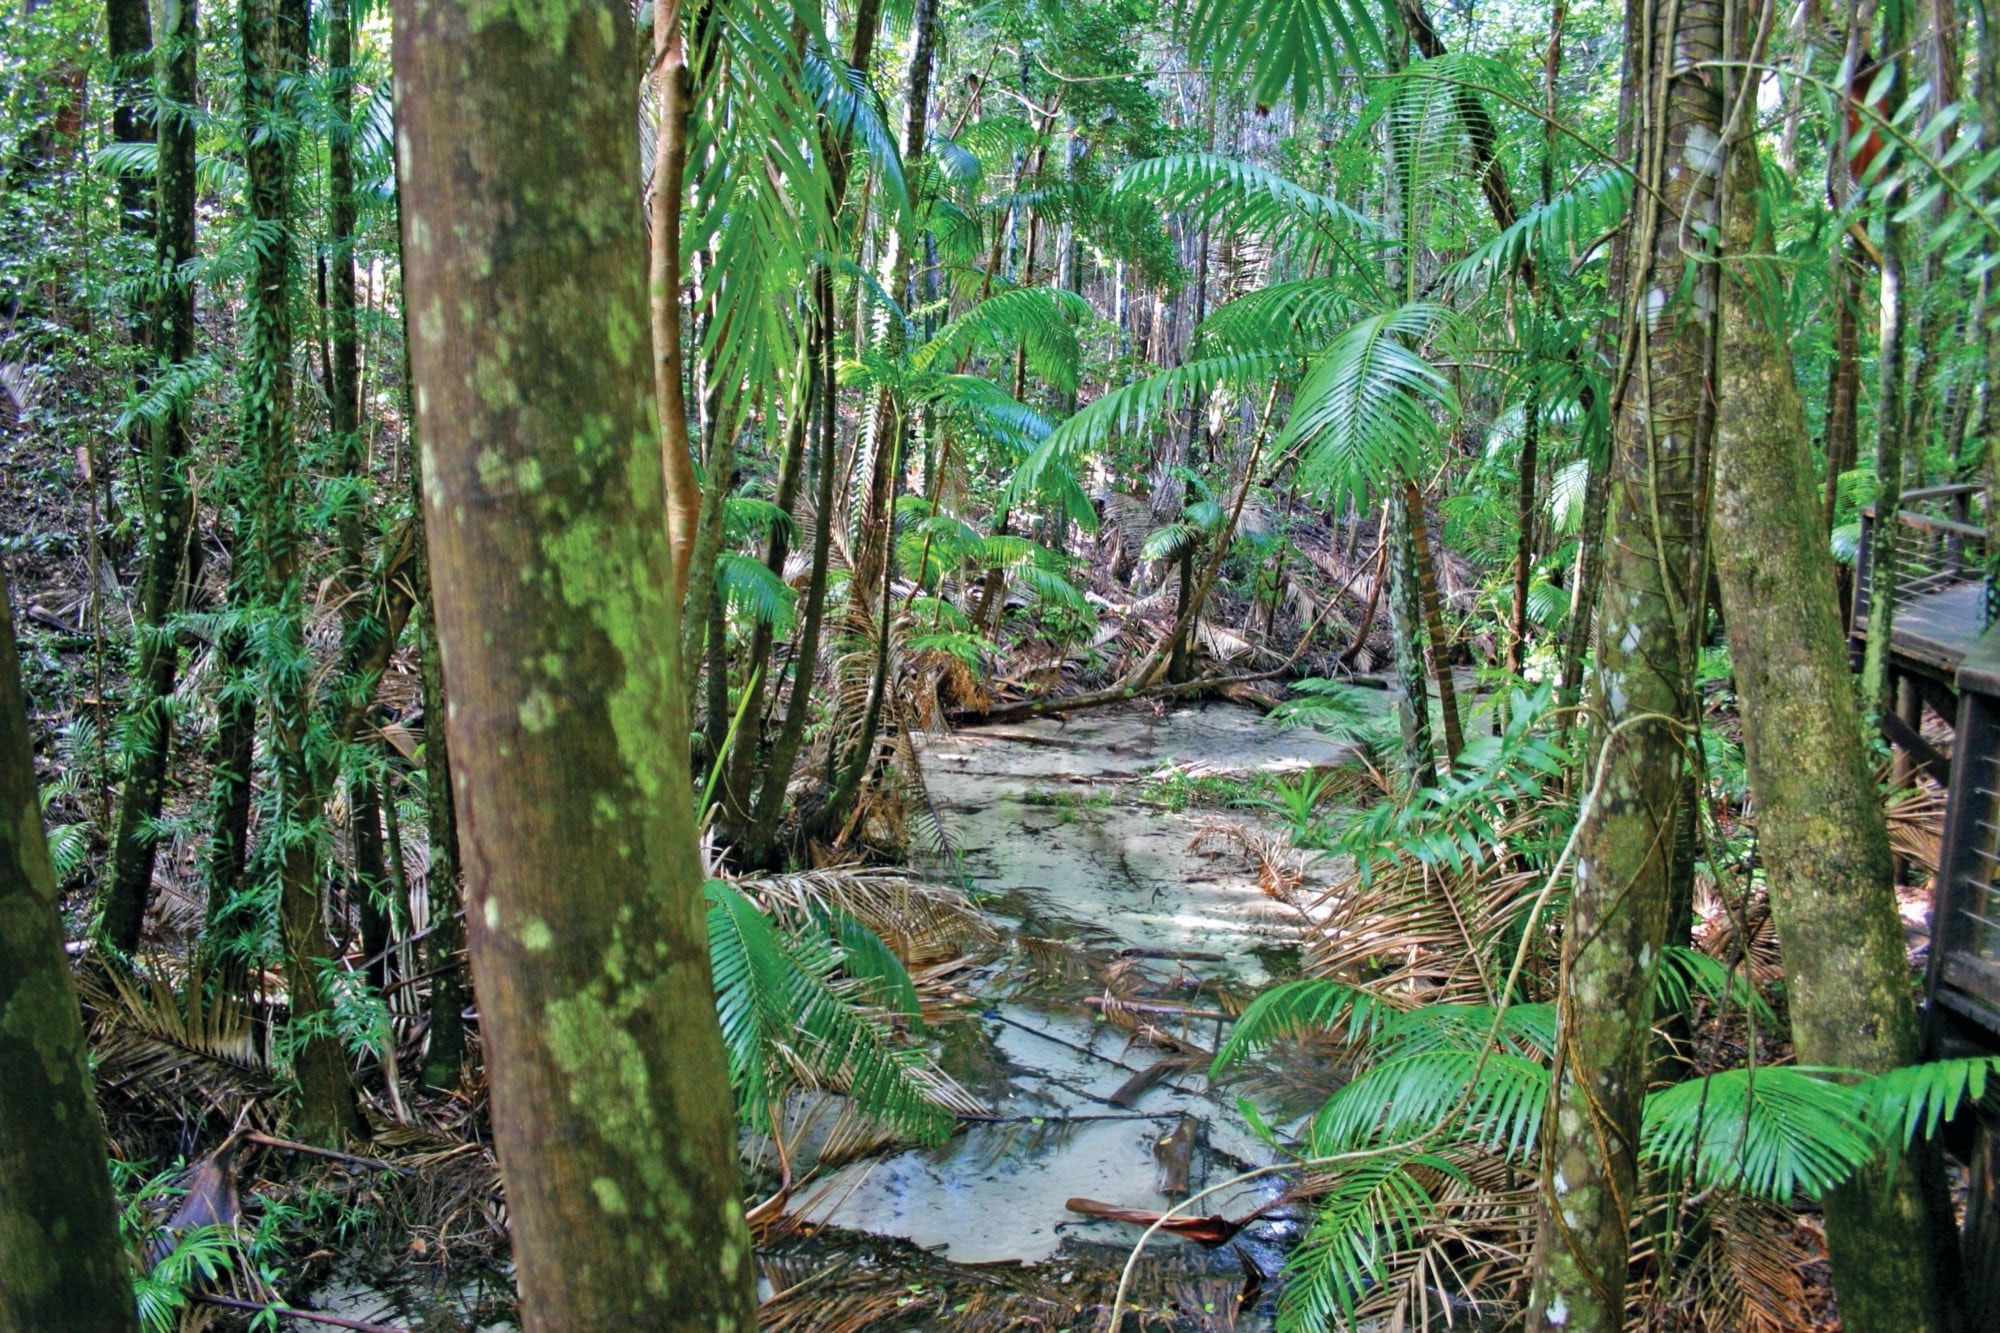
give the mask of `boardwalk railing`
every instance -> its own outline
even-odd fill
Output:
[[[1941,858],[1934,907],[1929,985],[1933,1005],[1942,1005],[2000,1034],[2000,624],[1976,639],[1955,674],[1960,706],[1954,740]]]
[[[1929,668],[1948,681],[1980,619],[1988,536],[1986,528],[1973,520],[1974,501],[1981,487],[1957,484],[1904,492],[1895,517],[1898,529],[1895,587],[1894,650],[1920,669]],[[1863,508],[1850,633],[1857,640],[1866,635],[1870,602],[1874,596],[1873,535],[1879,518],[1875,505]]]

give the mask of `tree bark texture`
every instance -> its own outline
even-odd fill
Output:
[[[1627,21],[1625,81],[1633,112],[1624,130],[1643,182],[1618,250],[1629,277],[1621,288],[1636,345],[1622,368],[1628,376],[1614,430],[1595,693],[1599,710],[1589,754],[1601,766],[1577,832],[1570,911],[1564,937],[1560,1029],[1543,1145],[1540,1215],[1528,1325],[1536,1330],[1615,1330],[1621,1327],[1654,990],[1669,905],[1671,860],[1684,757],[1680,721],[1689,714],[1689,623],[1705,600],[1691,578],[1702,432],[1711,419],[1706,398],[1715,297],[1714,266],[1687,252],[1714,217],[1721,153],[1722,100],[1716,78],[1699,65],[1723,51],[1720,0],[1685,0],[1662,11],[1636,6]]]
[[[64,948],[52,865],[45,839],[5,577],[0,576],[0,1333],[91,1333],[136,1328],[135,1308],[87,1060],[83,1026]]]
[[[395,55],[404,239],[432,571],[466,885],[469,935],[526,1330],[754,1329],[751,1244],[738,1196],[733,1109],[709,975],[678,659],[678,629],[649,344],[644,235],[630,193],[640,168],[627,85],[632,34],[622,6],[511,7],[480,0],[400,0]]]
[[[1757,821],[1758,844],[1784,955],[1792,1032],[1800,1063],[1881,1073],[1917,1059],[1918,1037],[1902,928],[1892,887],[1890,843],[1846,660],[1829,551],[1820,531],[1804,417],[1780,327],[1782,290],[1773,265],[1744,257],[1724,268],[1716,456],[1716,557]],[[1863,1172],[1824,1201],[1829,1246],[1843,1326],[1856,1332],[1944,1328],[1923,1199],[1907,1161],[1897,1159]],[[1749,257],[1775,253],[1768,230],[1758,226],[1756,143],[1749,137],[1733,147],[1723,236],[1727,253]]]
[[[161,810],[174,726],[171,702],[180,656],[168,627],[188,577],[193,504],[187,476],[188,420],[186,404],[176,398],[149,430],[143,463],[144,567],[135,633],[138,655],[133,684],[135,698],[124,735],[127,764],[113,840],[111,872],[101,898],[101,935],[115,948],[128,955],[138,946],[144,915],[150,903],[157,844],[152,827]],[[164,372],[194,355],[194,288],[180,277],[181,266],[195,258],[195,136],[191,115],[180,112],[194,104],[198,34],[196,0],[166,0],[157,58],[163,111],[154,118],[157,145],[153,311],[154,362]]]

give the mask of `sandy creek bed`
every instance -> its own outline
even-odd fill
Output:
[[[1090,981],[1046,989],[1024,982],[1022,936],[1083,947],[1096,967],[1126,950],[1220,956],[1191,961],[1155,956],[1131,963],[1197,1008],[1211,1008],[1214,985],[1248,989],[1287,969],[1294,954],[1297,913],[1262,893],[1240,848],[1190,845],[1204,827],[1256,818],[1242,809],[1169,808],[1161,775],[1249,777],[1342,765],[1349,749],[1305,729],[1282,730],[1242,707],[1192,704],[1155,711],[1141,707],[972,729],[928,739],[923,756],[931,795],[955,843],[956,858],[920,868],[973,889],[1010,942],[1006,955],[960,980],[979,1008],[947,1038],[946,1065],[1004,1121],[971,1126],[937,1149],[899,1151],[862,1160],[812,1182],[793,1207],[837,1253],[847,1231],[903,1240],[950,1265],[995,1265],[1027,1282],[1110,1281],[1140,1228],[1082,1217],[1064,1207],[1076,1195],[1130,1208],[1165,1209],[1159,1140],[1176,1132],[1193,1146],[1184,1159],[1188,1188],[1196,1191],[1274,1156],[1245,1130],[1229,1089],[1211,1097],[1199,1070],[1218,1035],[1215,1021],[1159,1020],[1190,1043],[1181,1057],[1136,1040],[1085,1003]],[[1215,1251],[1166,1236],[1147,1251],[1214,1299],[1235,1296],[1251,1266],[1274,1274],[1294,1228],[1280,1213]],[[1275,1178],[1214,1195],[1195,1211],[1235,1217],[1273,1197]],[[353,1317],[385,1318],[381,1291],[327,1290],[317,1303]],[[1123,1105],[1108,1104],[1134,1074],[1163,1059],[1175,1070]],[[1261,1328],[1268,1296],[1230,1323],[1201,1317],[1146,1326]]]

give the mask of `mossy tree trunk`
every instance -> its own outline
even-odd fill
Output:
[[[1596,766],[1577,832],[1570,911],[1564,935],[1559,1037],[1543,1144],[1539,1223],[1528,1325],[1536,1330],[1615,1330],[1622,1327],[1630,1226],[1636,1201],[1638,1129],[1646,1083],[1654,985],[1668,916],[1675,813],[1681,794],[1691,668],[1687,624],[1704,602],[1693,576],[1701,436],[1712,419],[1706,398],[1715,292],[1713,266],[1686,252],[1713,208],[1720,164],[1722,100],[1714,77],[1700,66],[1722,52],[1720,0],[1685,0],[1668,11],[1634,5],[1627,19],[1625,80],[1630,112],[1621,131],[1642,183],[1614,260],[1626,267],[1624,383],[1615,420],[1595,691],[1599,707],[1589,753]]]
[[[404,243],[433,585],[446,688],[474,979],[481,1009],[497,1143],[508,1194],[525,1329],[753,1329],[752,1254],[738,1194],[731,1093],[711,992],[687,750],[687,728],[649,337],[645,238],[631,192],[639,171],[629,86],[633,37],[623,6],[510,7],[483,0],[399,0],[394,33]]]
[[[1758,227],[1759,175],[1753,136],[1732,147],[1723,243],[1734,259],[1725,266],[1719,367],[1714,548],[1743,726],[1748,774],[1757,814],[1758,845],[1783,950],[1793,1035],[1800,1063],[1880,1073],[1917,1059],[1918,1036],[1902,929],[1892,888],[1890,843],[1846,661],[1834,589],[1832,559],[1821,531],[1804,418],[1782,333],[1782,288],[1774,265],[1754,257],[1775,253],[1768,229]],[[1909,1163],[1894,1160],[1860,1175],[1825,1200],[1828,1242],[1843,1326],[1855,1332],[1943,1329],[1937,1274],[1924,1203]]]
[[[0,576],[0,1333],[104,1333],[137,1327],[129,1271],[119,1238],[101,1126],[91,1084],[78,1002],[65,955],[52,866],[45,841],[5,576]]]
[[[138,653],[133,682],[134,699],[125,730],[126,769],[114,835],[111,872],[101,895],[101,930],[106,941],[125,954],[136,949],[150,897],[158,843],[153,828],[161,810],[174,729],[172,698],[180,656],[169,623],[188,579],[193,503],[187,477],[188,405],[176,394],[146,433],[143,476],[144,559],[140,605],[135,625]],[[194,356],[194,288],[181,277],[182,267],[196,257],[194,102],[198,37],[196,0],[167,0],[162,12],[163,30],[157,54],[162,108],[152,120],[157,134],[155,271],[152,277],[153,358],[157,373],[167,374]]]
[[[258,871],[277,880],[279,928],[291,1022],[298,1039],[293,1065],[298,1087],[295,1132],[304,1140],[330,1144],[361,1125],[344,1053],[332,1029],[332,1003],[321,987],[319,971],[332,952],[325,924],[320,854],[323,790],[314,773],[310,655],[303,634],[303,518],[308,501],[293,419],[292,202],[297,124],[288,102],[292,83],[305,69],[308,21],[305,0],[241,0],[239,7],[247,198],[257,237],[249,280],[244,344],[242,448],[255,492],[246,508],[250,522],[235,557],[256,570],[253,614],[265,623],[251,636],[256,646],[255,677],[267,695],[276,797],[274,827],[262,829]]]

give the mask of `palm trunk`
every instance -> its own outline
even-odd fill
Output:
[[[1570,910],[1564,933],[1558,1040],[1543,1147],[1529,1329],[1578,1332],[1621,1329],[1637,1171],[1640,1108],[1646,1089],[1654,985],[1669,911],[1674,815],[1682,787],[1682,721],[1689,711],[1688,623],[1704,600],[1691,578],[1706,386],[1710,383],[1714,269],[1697,256],[1688,282],[1689,217],[1706,216],[1717,190],[1723,101],[1715,80],[1670,76],[1666,69],[1717,58],[1723,50],[1720,0],[1684,0],[1669,18],[1636,7],[1627,20],[1625,75],[1633,112],[1622,131],[1642,186],[1620,242],[1618,260],[1632,274],[1623,291],[1649,295],[1616,421],[1597,689],[1602,711],[1591,751],[1598,764],[1577,826]]]
[[[654,391],[665,489],[664,502],[672,558],[670,586],[677,606],[685,601],[692,555],[700,514],[700,496],[693,470],[686,416],[680,294],[682,285],[681,224],[691,97],[681,0],[659,0],[654,9],[653,57],[659,106],[651,196],[650,290],[649,306],[653,348]]]
[[[1527,650],[1528,626],[1528,604],[1537,538],[1537,476],[1540,427],[1540,398],[1531,398],[1525,409],[1523,442],[1518,467],[1519,471],[1516,505],[1517,534],[1506,666],[1510,673],[1518,676],[1523,672]]]
[[[1412,554],[1415,562],[1419,599],[1424,622],[1431,672],[1437,692],[1445,743],[1445,768],[1451,770],[1464,746],[1450,663],[1450,646],[1443,623],[1441,599],[1422,497],[1414,481],[1404,480],[1403,489]]]
[[[1891,180],[1884,190],[1884,229],[1881,252],[1874,506],[1876,514],[1869,557],[1868,609],[1861,687],[1864,701],[1872,711],[1885,713],[1895,706],[1889,663],[1894,614],[1900,528],[1897,518],[1902,487],[1907,416],[1906,375],[1903,225],[1894,219],[1906,188],[1900,180]],[[1883,49],[1889,53],[1894,74],[1884,104],[1899,107],[1907,92],[1901,62],[1892,54],[1901,51],[1907,38],[1902,5],[1884,6]]]
[[[1388,564],[1390,585],[1391,634],[1398,679],[1404,695],[1402,717],[1404,769],[1417,786],[1431,786],[1437,781],[1436,758],[1430,723],[1429,687],[1420,642],[1423,618],[1408,506],[1400,489],[1391,489]]]
[[[638,166],[627,91],[632,33],[623,7],[476,14],[449,0],[399,0],[394,31],[408,283],[437,620],[451,705],[448,723],[466,861],[470,939],[525,1330],[755,1327],[751,1241],[740,1204],[730,1083],[714,1010],[691,795],[673,538],[666,531],[653,382],[643,361],[617,355],[620,328],[643,327],[645,235],[626,203]],[[679,339],[659,341],[666,379],[679,383]]]
[[[8,589],[0,573],[0,813],[0,977],[0,1070],[0,1232],[0,1328],[45,1333],[112,1333],[137,1327],[128,1259],[122,1247],[78,1003],[65,951],[53,873],[43,829]]]
[[[1723,284],[1715,553],[1758,822],[1758,843],[1783,948],[1793,1036],[1800,1063],[1880,1073],[1914,1061],[1920,1053],[1901,924],[1891,886],[1890,841],[1848,673],[1828,551],[1817,524],[1802,409],[1768,294],[1780,289],[1775,275],[1749,271],[1773,250],[1768,230],[1758,226],[1759,175],[1754,134],[1734,146],[1724,224],[1727,250],[1747,257],[1731,263]],[[1942,1329],[1936,1245],[1926,1231],[1926,1207],[1908,1160],[1893,1157],[1830,1194],[1824,1202],[1834,1282],[1844,1327],[1858,1331]]]
[[[161,811],[173,734],[171,703],[180,657],[168,625],[187,581],[194,502],[187,483],[188,417],[186,404],[176,400],[150,429],[144,463],[145,561],[137,636],[139,655],[133,682],[135,697],[126,732],[127,766],[114,838],[111,872],[101,899],[103,939],[125,954],[136,949],[150,897],[158,842],[151,828]],[[178,275],[195,256],[195,129],[187,115],[171,113],[157,116],[154,360],[162,370],[188,360],[194,353],[194,289]],[[177,108],[193,102],[197,37],[196,0],[169,0],[163,11],[164,34],[158,53],[162,98]]]
[[[427,904],[425,970],[432,975],[427,1046],[420,1076],[423,1086],[447,1090],[459,1085],[465,1050],[464,1011],[469,990],[462,953],[465,946],[458,833],[450,756],[446,699],[431,600],[427,538],[411,570],[417,593],[419,668],[425,721],[423,755],[426,801],[428,862],[425,879]],[[420,478],[413,476],[418,494],[418,513],[422,513]]]
[[[1839,477],[1854,467],[1858,456],[1859,340],[1858,308],[1861,298],[1858,264],[1852,253],[1852,241],[1844,234],[1833,250],[1831,291],[1834,322],[1834,359],[1827,383],[1824,439],[1827,464],[1821,507],[1821,526],[1824,534],[1832,531],[1838,507]]]

